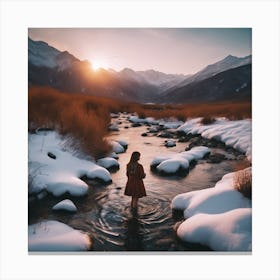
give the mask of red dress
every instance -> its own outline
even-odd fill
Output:
[[[131,196],[139,198],[145,196],[146,196],[146,192],[143,181],[142,179],[146,176],[144,172],[143,166],[141,164],[137,163],[135,167],[136,168],[127,168],[127,172],[126,174],[128,178],[128,180],[126,184],[125,192],[124,194],[128,196]]]

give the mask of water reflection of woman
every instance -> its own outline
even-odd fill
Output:
[[[144,172],[143,166],[140,164],[138,162],[140,158],[140,153],[136,151],[132,153],[131,158],[128,164],[127,165],[127,170],[126,174],[128,178],[126,185],[125,191],[125,195],[133,197],[132,198],[131,203],[131,207],[133,211],[137,211],[138,199],[144,196],[146,196],[146,192],[145,187],[143,181],[146,175]]]

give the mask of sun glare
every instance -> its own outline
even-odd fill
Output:
[[[104,61],[100,60],[92,60],[91,63],[92,69],[95,71],[97,71],[101,69],[101,68],[106,69],[109,67],[107,65]]]

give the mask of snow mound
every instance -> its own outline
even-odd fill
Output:
[[[202,137],[209,139],[215,139],[224,142],[228,146],[230,146],[241,152],[245,153],[250,162],[252,158],[252,154],[251,147],[252,123],[251,119],[247,119],[234,121],[230,121],[225,118],[218,118],[215,123],[207,125],[200,124],[201,118],[196,118],[190,120],[186,122],[177,129],[178,131],[182,131],[188,134],[201,134]]]
[[[72,212],[77,212],[77,208],[74,203],[70,200],[68,199],[64,199],[66,200],[61,201],[55,205],[53,206],[52,210],[62,210]]]
[[[125,149],[119,142],[115,141],[110,141],[111,146],[112,144],[113,152],[117,153],[116,154],[120,153],[124,153],[125,151]]]
[[[204,244],[216,251],[252,251],[252,241],[251,237],[252,227],[252,209],[248,208],[239,208],[223,213],[214,215],[204,214],[198,214],[184,221],[179,227],[177,231],[178,237],[185,241]]]
[[[234,173],[229,173],[224,176],[221,181],[218,182],[215,187],[201,190],[197,191],[193,191],[186,193],[177,195],[172,201],[172,208],[184,210],[184,217],[188,218],[198,213],[213,214],[217,214],[232,210],[236,208],[251,208],[251,200],[246,198],[239,192],[235,190],[233,186],[234,182],[233,181]]]
[[[57,221],[49,220],[51,221],[43,221],[39,223],[32,225],[28,226],[28,247],[29,251],[84,251],[89,250],[91,246],[91,242],[89,236],[79,231],[74,229],[67,225]]]
[[[150,165],[152,169],[156,169],[158,171],[163,174],[172,174],[176,173],[180,171],[187,171],[191,162],[192,161],[201,159],[206,155],[210,153],[210,149],[207,147],[201,146],[197,146],[199,147],[195,147],[189,151],[179,153],[175,153],[164,156],[160,156],[153,159]]]
[[[225,175],[215,186],[215,187],[186,193],[177,195],[172,201],[171,206],[174,209],[183,210],[186,221],[179,226],[177,233],[180,238],[185,241],[201,243],[210,247],[215,250],[234,251],[246,251],[251,250],[251,233],[251,215],[252,202],[234,189],[234,178],[235,172]]]
[[[108,157],[110,158],[119,159],[119,155],[118,157],[117,153],[113,152],[109,154]]]
[[[147,122],[145,118],[140,118],[137,116],[129,116],[128,119],[130,122],[135,123],[142,124],[146,124]]]
[[[107,169],[114,168],[119,168],[119,164],[117,160],[111,157],[104,157],[106,158],[102,158],[97,161],[97,164]]]
[[[31,193],[38,193],[44,190],[46,190],[56,196],[59,196],[68,193],[74,196],[82,196],[86,194],[88,190],[88,185],[83,181],[80,178],[84,176],[88,177],[92,179],[96,178],[107,182],[111,182],[111,175],[105,168],[101,167],[90,161],[78,158],[71,154],[71,152],[67,151],[63,145],[63,139],[54,131],[45,132],[36,134],[29,134],[28,144],[29,152],[29,175],[32,179],[32,188]],[[51,152],[56,158],[54,159],[49,157],[47,154]]]
[[[154,125],[148,128],[148,130],[149,132],[154,133],[158,132],[159,131],[159,127]]]
[[[66,193],[68,193],[73,196],[83,196],[87,194],[88,190],[88,185],[84,182],[78,178],[69,174],[66,174],[61,173],[57,174],[52,174],[54,175],[50,177],[46,183],[46,190],[50,193],[57,197],[62,195]]]

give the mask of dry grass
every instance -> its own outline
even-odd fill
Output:
[[[175,117],[180,120],[185,121],[187,118],[202,117],[213,119],[217,117],[225,117],[231,120],[235,120],[247,118],[251,118],[251,102],[249,101],[243,102],[219,103],[197,104],[173,105],[144,105],[132,104],[130,109],[132,109],[136,112],[143,117],[146,116],[157,118],[166,118]]]
[[[206,116],[202,118],[200,122],[201,122],[201,124],[205,125],[212,124],[217,120],[213,117]]]
[[[252,177],[251,170],[249,169],[243,169],[245,170],[240,170],[235,173],[234,178],[234,188],[241,193],[246,197],[250,199],[252,198]]]

